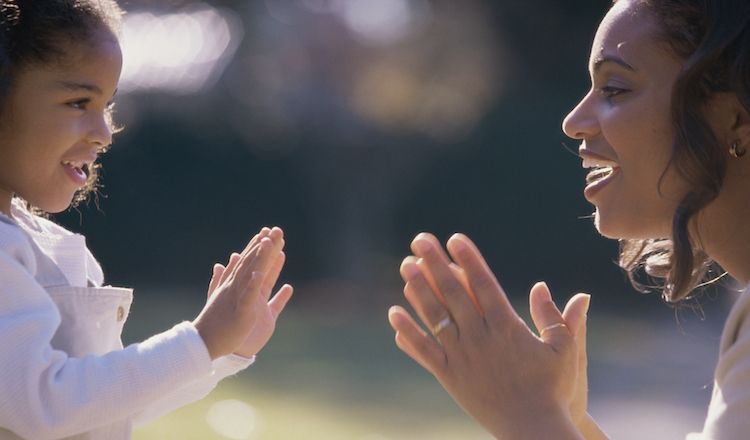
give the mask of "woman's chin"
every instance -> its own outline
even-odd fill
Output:
[[[612,239],[618,239],[620,238],[613,229],[611,224],[602,221],[602,217],[598,209],[595,211],[593,216],[594,220],[594,225],[598,233],[604,237]]]
[[[606,238],[618,240],[624,239],[631,240],[665,239],[670,237],[669,226],[658,227],[655,225],[649,225],[643,222],[641,217],[633,218],[630,222],[626,221],[621,217],[610,215],[603,215],[598,208],[593,214],[594,224],[599,234]]]

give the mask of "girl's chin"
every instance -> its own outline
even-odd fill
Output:
[[[66,210],[71,206],[73,198],[73,194],[69,198],[57,200],[48,200],[40,201],[36,202],[32,200],[26,200],[30,205],[45,212],[50,214],[54,214],[62,212]]]

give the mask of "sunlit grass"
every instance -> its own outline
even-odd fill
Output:
[[[136,430],[133,437],[137,440],[188,439],[204,440],[235,438],[251,440],[336,439],[386,440],[409,439],[491,439],[457,406],[435,380],[397,349],[393,343],[393,334],[382,315],[368,319],[344,316],[326,317],[290,311],[279,325],[269,345],[260,354],[256,363],[236,376],[225,380],[206,398],[175,411],[158,420]],[[193,306],[160,297],[140,299],[139,308],[134,310],[130,338],[136,340],[192,313]],[[235,399],[247,405],[226,405],[229,409],[222,419],[229,425],[236,419],[236,431],[245,435],[234,437],[221,434],[222,428],[214,429],[209,421],[209,414],[216,403]],[[231,434],[232,426],[225,426],[227,433]]]
[[[363,317],[338,308],[334,313],[322,313],[302,307],[286,312],[271,341],[248,370],[224,381],[207,398],[178,410],[134,432],[135,440],[194,439],[296,440],[300,439],[353,440],[447,439],[486,440],[492,438],[455,404],[434,379],[395,347],[392,332],[385,321],[384,310]],[[660,314],[634,317],[606,315],[594,311],[589,317],[590,378],[592,412],[613,438],[657,438],[682,438],[688,431],[700,429],[708,399],[721,319],[676,325],[669,309]],[[195,314],[201,305],[175,299],[185,296],[177,294],[157,297],[140,296],[126,339],[137,340]]]
[[[296,393],[280,393],[253,386],[249,381],[233,379],[222,384],[206,399],[178,410],[135,432],[135,440],[158,439],[222,439],[226,438],[249,439],[347,439],[377,440],[394,439],[486,439],[490,438],[458,411],[430,404],[436,398],[428,393],[424,395],[426,407],[432,407],[433,412],[429,415],[420,410],[414,411],[404,406],[403,397],[394,397],[390,407],[386,401],[373,402],[365,392],[358,401],[332,399],[324,394],[316,396]],[[237,424],[244,425],[239,431],[243,431],[249,424],[251,431],[248,435],[236,437],[221,435],[222,428],[213,429],[207,418],[212,406],[225,399],[238,399],[249,405],[254,415],[251,421],[235,420]]]

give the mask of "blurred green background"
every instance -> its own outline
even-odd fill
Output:
[[[663,306],[657,294],[641,295],[631,291],[615,263],[617,243],[599,238],[588,217],[592,210],[582,196],[584,173],[574,153],[578,144],[561,134],[561,121],[588,88],[587,58],[595,27],[610,2],[589,0],[432,1],[424,0],[273,0],[257,1],[129,0],[122,42],[126,62],[115,117],[124,129],[103,161],[103,186],[97,199],[55,219],[85,234],[111,285],[134,286],[136,297],[124,338],[132,343],[199,313],[213,262],[223,262],[263,225],[280,225],[286,232],[288,262],[282,279],[297,290],[269,345],[249,370],[223,383],[211,396],[136,432],[136,439],[489,439],[450,399],[434,380],[395,348],[385,315],[389,304],[404,304],[398,266],[416,232],[431,231],[443,241],[458,230],[475,239],[522,314],[530,285],[546,279],[561,304],[578,290],[594,294],[590,315],[592,411],[615,438],[675,438],[700,427],[708,397],[721,323],[730,300],[720,287],[706,295],[704,314]]]

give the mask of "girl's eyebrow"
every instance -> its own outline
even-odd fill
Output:
[[[95,93],[99,95],[103,95],[103,92],[101,88],[97,86],[92,84],[82,83],[67,81],[58,81],[57,85],[61,88],[72,91],[77,91],[82,90],[91,92]],[[113,97],[117,94],[118,89],[114,90]]]
[[[101,95],[103,94],[102,88],[92,84],[82,83],[67,81],[58,81],[57,84],[60,87],[72,91],[76,91],[83,90],[95,93]]]
[[[636,72],[636,69],[626,62],[620,58],[616,57],[608,56],[601,56],[592,61],[592,71],[596,72],[601,69],[602,65],[609,63],[613,63],[630,71]]]

